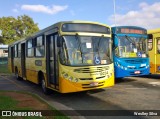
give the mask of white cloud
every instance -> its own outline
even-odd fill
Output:
[[[17,13],[20,12],[16,9],[12,9],[13,12]]]
[[[128,13],[124,14],[116,14],[116,24],[119,25],[130,25],[139,26],[149,29],[160,27],[160,2],[157,2],[151,5],[148,4],[144,2],[139,4],[140,10],[134,11],[128,11]],[[110,19],[113,24],[114,24],[114,15],[113,15],[108,19]]]
[[[63,6],[55,5],[50,6],[38,5],[22,5],[21,8],[22,10],[26,10],[36,12],[40,12],[50,14],[57,14],[57,13],[65,10],[69,7],[67,5]]]

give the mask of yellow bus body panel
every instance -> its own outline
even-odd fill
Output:
[[[160,28],[157,29],[149,30],[148,29],[147,34],[152,34],[153,38],[152,42],[153,40],[153,43],[152,50],[149,51],[150,63],[150,73],[155,74],[160,74],[160,70],[158,70],[158,67],[160,67],[160,54],[157,53],[157,39],[155,38],[160,38]]]
[[[11,58],[8,58],[8,69],[10,73],[14,73],[12,71],[11,61]]]
[[[37,84],[39,83],[38,78],[38,72],[40,71],[44,73],[45,75],[46,71],[46,64],[45,60],[46,62],[45,58],[26,58],[26,79]],[[36,61],[40,61],[42,64],[40,66],[36,65]]]
[[[60,77],[61,87],[60,92],[63,93],[76,92],[90,90],[102,88],[111,87],[109,86],[114,86],[114,76],[111,76],[110,78],[106,80],[103,86],[92,87],[88,88],[84,89],[86,88],[82,88],[82,83],[77,83],[71,82],[61,77],[61,79]],[[101,81],[97,81],[95,82],[101,83]],[[91,82],[88,82],[88,86],[89,84]]]
[[[114,75],[113,64],[109,64],[111,65],[94,66],[82,67],[72,67],[64,66],[60,65],[59,79],[59,83],[61,84],[59,88],[60,88],[60,92],[63,93],[75,92],[82,91],[90,90],[94,89],[110,87],[110,86],[114,86]],[[102,75],[99,74],[101,73],[97,71],[96,74],[92,75],[90,74],[92,73],[85,73],[84,74],[83,69],[88,69],[86,68],[90,69],[87,71],[90,72],[94,71],[99,68],[102,68],[102,70],[107,73],[105,73]],[[66,74],[64,73],[68,74],[68,78],[64,78],[63,74]],[[79,69],[82,69],[82,71],[77,72],[75,71]],[[103,68],[105,68],[108,67],[108,70],[103,70]],[[78,80],[76,83],[75,79],[79,79]],[[92,83],[97,85],[93,86],[95,85],[92,86]],[[71,77],[72,77],[72,80],[68,79]],[[99,77],[103,77],[104,78],[99,78]],[[108,76],[109,75],[111,76]]]
[[[20,58],[14,58],[14,65],[16,66],[18,70],[18,74],[21,76],[22,75],[21,68],[21,62]]]

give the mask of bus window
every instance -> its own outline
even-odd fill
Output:
[[[14,57],[18,57],[18,44],[16,44],[14,49],[15,51]]]
[[[18,57],[21,57],[21,43],[19,43],[18,46]]]
[[[43,36],[40,36],[36,38],[36,42],[35,53],[36,57],[44,56],[44,43]]]
[[[63,36],[63,43],[61,53],[61,62],[64,64],[65,61],[66,65],[77,66],[88,65],[109,64],[111,63],[111,59],[109,55],[109,50],[110,52],[109,45],[109,38],[105,37],[98,36],[100,37],[92,36],[78,36],[77,40],[75,36],[71,36],[67,35],[69,36]],[[95,58],[99,58],[99,63],[97,63],[95,62]]]
[[[151,34],[149,34],[148,37],[149,38],[148,41],[148,50],[151,51],[153,47],[153,39],[151,38],[153,38]]]
[[[157,38],[157,53],[160,54],[160,38]]]
[[[27,46],[27,56],[30,57],[34,56],[34,46],[33,48],[34,44],[33,46],[33,40],[31,38],[29,41],[28,39]]]

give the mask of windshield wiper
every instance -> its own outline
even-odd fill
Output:
[[[76,39],[78,44],[78,48],[80,51],[81,56],[82,60],[82,64],[83,63],[83,59],[82,54],[81,44],[78,33],[76,33],[75,38]]]
[[[100,57],[99,50],[100,43],[101,39],[105,36],[103,34],[98,40],[98,42],[96,52],[98,53],[98,57]]]
[[[99,54],[99,46],[101,39],[105,36],[103,35],[99,38],[98,42],[97,51]]]
[[[131,37],[130,39],[127,35],[125,35],[126,39],[136,47],[136,43],[132,41]]]

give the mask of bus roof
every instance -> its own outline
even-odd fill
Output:
[[[9,47],[20,42],[26,41],[25,40],[25,38],[23,38],[21,39],[16,41],[9,45]]]
[[[36,37],[36,36],[48,31],[54,29],[52,28],[60,27],[62,24],[67,23],[86,23],[97,24],[111,28],[110,27],[109,25],[108,27],[108,25],[97,22],[89,21],[78,20],[74,20],[72,21],[64,21],[58,22],[54,24],[39,31],[27,37],[22,39],[15,42],[10,45],[11,46],[18,43],[23,41],[31,37]]]
[[[147,34],[149,34],[160,33],[160,28],[155,29],[147,30]]]
[[[66,23],[86,23],[97,24],[105,26],[110,28],[110,26],[108,26],[108,25],[97,22],[89,21],[78,20],[74,20],[72,21],[64,21],[58,22],[54,24],[39,31],[31,35],[31,37],[34,36],[36,36],[46,31],[50,30],[54,28],[59,27],[63,24]]]
[[[145,28],[137,26],[115,26],[110,28],[135,28],[147,30]]]

